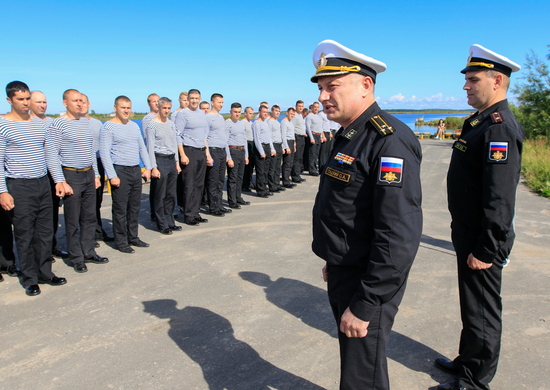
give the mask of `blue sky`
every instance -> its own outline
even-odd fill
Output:
[[[459,73],[467,59],[469,45],[477,43],[506,56],[523,66],[530,49],[543,59],[548,54],[550,2],[509,0],[463,1],[324,1],[307,2],[283,1],[196,2],[182,1],[146,2],[142,1],[53,1],[10,2],[2,5],[3,29],[1,39],[0,83],[3,87],[12,80],[25,81],[31,89],[42,90],[48,97],[48,114],[63,111],[61,95],[65,89],[75,88],[87,94],[96,112],[111,112],[115,96],[126,95],[132,99],[135,112],[147,112],[146,96],[153,92],[176,100],[181,91],[198,87],[206,101],[215,91],[225,96],[224,113],[234,101],[255,107],[263,100],[288,108],[299,98],[309,104],[317,99],[317,87],[308,81],[314,70],[311,58],[315,46],[324,39],[333,39],[349,47],[386,63],[389,69],[377,78],[376,95],[382,108],[468,108],[462,87],[463,75]],[[2,98],[0,113],[9,111],[9,104]],[[512,86],[521,76],[521,72],[513,75]]]

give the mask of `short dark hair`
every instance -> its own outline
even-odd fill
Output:
[[[12,98],[15,94],[15,92],[30,92],[28,85],[23,82],[19,81],[13,81],[9,83],[8,83],[6,87],[6,93],[8,98]]]
[[[249,106],[247,106],[244,110],[245,113],[248,109],[250,109],[254,112],[253,108]]]
[[[303,104],[305,103],[301,100],[297,100],[295,105],[302,104]]]
[[[188,91],[188,95],[195,94],[201,95],[201,92],[197,89],[191,89]]]
[[[269,110],[269,109],[268,107],[264,105],[260,105],[259,109],[257,110],[260,111],[263,109]]]
[[[287,113],[293,111],[295,112],[296,111],[294,107],[291,107],[287,109]]]
[[[223,95],[219,94],[220,93],[215,93],[211,95],[211,101],[214,101],[215,98],[222,98],[223,100]]]
[[[271,109],[273,110],[275,108],[280,110],[280,107],[277,105],[272,105]]]
[[[68,89],[63,92],[63,100],[66,100],[67,99],[67,95],[72,92],[74,92],[81,93],[78,90],[74,89]]]
[[[124,95],[119,95],[121,96],[116,97],[114,103],[116,106],[119,101],[127,101],[131,102],[131,98],[130,100],[128,97]]]
[[[210,103],[209,103],[206,101],[202,101],[199,103],[199,107],[200,106],[204,104],[208,105],[210,108]]]
[[[231,109],[236,108],[242,108],[242,105],[240,103],[236,102],[231,104]]]

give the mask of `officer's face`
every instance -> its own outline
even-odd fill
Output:
[[[197,93],[192,93],[188,95],[189,105],[189,109],[192,109],[190,110],[195,111],[198,107],[201,99],[201,95]]]
[[[466,72],[465,77],[466,81],[463,88],[467,93],[468,104],[480,112],[492,105],[496,92],[496,84],[495,82],[498,76],[490,78],[485,71],[473,71],[471,72]]]
[[[368,88],[372,88],[372,82],[370,78],[359,76],[361,75],[349,74],[341,76],[331,76],[319,77],[318,82],[318,87],[320,92],[319,99],[329,120],[335,121],[345,128],[350,124],[363,112],[366,99],[370,93]]]
[[[268,109],[264,107],[262,107],[259,112],[259,117],[262,121],[266,119],[268,115]]]
[[[289,121],[293,121],[292,120],[295,116],[295,111],[288,111],[287,113],[287,117]]]

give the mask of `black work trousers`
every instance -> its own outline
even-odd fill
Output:
[[[177,173],[175,155],[167,155],[155,154],[155,158],[157,163],[157,168],[160,173],[160,178],[152,178],[152,183],[156,184],[150,188],[154,191],[154,211],[156,218],[157,229],[161,230],[169,228],[175,225],[173,212],[176,200]]]
[[[206,185],[207,189],[209,206],[210,212],[214,212],[221,211],[222,207],[223,189],[225,179],[227,154],[225,148],[209,147],[210,155],[214,162],[212,166],[207,166],[206,177]]]
[[[280,184],[281,172],[282,150],[282,143],[273,143],[277,155],[271,157],[269,168],[269,189],[272,191],[278,191]]]
[[[183,190],[183,206],[185,210],[184,215],[186,221],[199,218],[199,213],[202,195],[204,188],[206,168],[206,155],[205,148],[197,148],[188,146],[184,146],[184,151],[189,160],[189,164],[182,166]]]
[[[252,178],[255,165],[255,154],[254,149],[255,151],[254,141],[247,141],[247,145],[248,151],[249,161],[247,165],[245,165],[243,178],[242,185],[242,190],[247,191],[253,186],[253,182]]]
[[[321,138],[320,134],[313,134],[313,138],[316,142],[313,144],[309,143],[309,158],[308,162],[309,166],[309,174],[315,174],[319,173],[319,165],[318,167],[319,159],[319,154],[321,142]]]
[[[23,287],[37,284],[39,279],[50,280],[55,276],[51,269],[52,264],[50,260],[52,246],[53,230],[52,189],[50,185],[48,175],[35,179],[7,179],[8,191],[13,198],[15,207],[10,211],[21,272],[20,281]]]
[[[114,165],[115,170],[120,181],[120,187],[111,186],[112,192],[112,209],[113,229],[116,246],[120,249],[128,246],[130,242],[137,242],[138,238],[138,227],[142,188],[141,177],[141,169],[139,165],[131,166]]]
[[[262,144],[263,149],[263,153],[266,158],[262,158],[256,147],[254,150],[256,161],[256,190],[258,195],[261,196],[267,194],[268,190],[267,186],[268,184],[269,169],[271,158],[271,151],[270,144]]]
[[[5,210],[0,207],[0,271],[6,271],[10,266],[14,266],[15,259],[15,255],[13,249],[13,236],[12,227],[9,216],[9,212]]]
[[[95,210],[97,223],[95,231],[95,240],[102,239],[107,235],[102,225],[101,208],[102,203],[105,184],[105,171],[102,163],[100,158],[97,158],[97,163],[98,171],[100,178],[100,186],[96,190],[96,205]]]
[[[283,154],[282,173],[282,181],[283,185],[291,185],[291,172],[293,165],[294,158],[295,154],[294,150],[294,146],[295,140],[287,140],[288,145],[291,152],[287,154]]]
[[[230,206],[238,205],[237,204],[238,201],[243,201],[241,195],[241,191],[244,173],[246,164],[245,163],[245,150],[241,149],[231,148],[230,151],[232,160],[234,165],[232,168],[228,166],[228,173],[227,192],[228,202]]]
[[[352,267],[343,267],[328,265],[327,269],[328,275],[328,291],[329,299],[338,328],[338,334],[340,349],[341,372],[340,385],[340,390],[389,390],[388,370],[387,366],[386,349],[396,313],[405,291],[405,282],[391,300],[379,306],[369,323],[367,335],[362,338],[349,338],[339,330],[341,317],[349,305],[361,282],[361,276],[364,272],[364,268]]]
[[[325,140],[326,138],[325,142],[321,143],[319,153],[319,169],[323,169],[322,168],[326,163],[330,155],[331,148],[330,137],[331,132],[324,132]]]
[[[67,244],[69,255],[69,260],[74,264],[84,261],[84,257],[93,257],[95,254],[95,232],[97,224],[96,210],[96,199],[95,176],[94,170],[90,169],[86,171],[76,171],[64,168],[63,171],[67,184],[72,188],[74,194],[64,197],[64,214]]]
[[[471,270],[467,264],[467,258],[477,244],[478,233],[468,232],[463,229],[452,228],[452,240],[457,256],[459,293],[461,316],[463,327],[461,333],[459,347],[459,355],[455,360],[456,366],[462,368],[458,377],[460,385],[469,389],[482,390],[488,390],[490,382],[496,374],[500,351],[502,328],[502,303],[500,294],[501,290],[502,268],[500,264],[494,263],[490,268],[483,270]]]
[[[305,147],[306,137],[298,135],[295,136],[296,151],[294,155],[293,163],[291,173],[291,177],[294,182],[299,181],[301,178],[303,163],[304,151]]]
[[[51,191],[52,207],[52,224],[53,228],[52,239],[52,244],[51,253],[58,249],[57,244],[57,234],[59,223],[59,209],[61,204],[61,200],[56,194],[55,184],[50,174],[47,174],[50,185]]]

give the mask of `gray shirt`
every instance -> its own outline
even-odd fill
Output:
[[[304,119],[300,113],[296,112],[295,116],[292,121],[293,127],[294,125],[294,130],[296,135],[305,136],[306,134],[306,128]]]
[[[157,167],[155,154],[166,155],[166,156],[173,155],[176,162],[178,158],[177,153],[177,138],[175,125],[172,121],[168,120],[164,123],[151,120],[146,128],[147,140],[147,148],[152,167]]]
[[[228,132],[226,128],[225,121],[222,115],[209,113],[205,115],[209,127],[207,139],[209,147],[222,148],[227,149],[228,141]]]
[[[205,114],[202,110],[197,109],[193,111],[187,108],[184,108],[178,112],[175,121],[176,128],[184,146],[189,146],[198,148],[202,148],[206,146],[205,141],[207,138],[209,129]]]
[[[283,136],[283,139],[287,140],[295,140],[295,131],[292,122],[285,118],[280,123]],[[287,144],[288,146],[288,141]]]
[[[252,122],[248,121],[247,119],[243,119],[243,120],[239,121],[243,123],[245,130],[246,140],[249,141],[253,141],[254,139],[253,140]]]
[[[254,142],[256,148],[260,155],[265,154],[262,144],[270,144],[270,151],[275,151],[272,140],[271,135],[271,130],[267,123],[259,119],[255,120],[252,126],[253,130]]]
[[[233,122],[229,119],[225,120],[225,125],[228,132],[228,146],[235,146],[244,147],[245,153],[245,158],[249,157],[248,153],[247,142],[245,131],[245,127],[242,121]],[[231,148],[227,148],[228,159],[232,159],[231,154]]]
[[[323,112],[321,110],[318,115],[322,120],[322,126],[323,132],[330,132],[330,122],[328,119],[327,115]]]
[[[322,118],[317,114],[309,113],[306,117],[305,121],[306,127],[306,131],[308,135],[310,138],[310,140],[314,138],[312,133],[322,133],[323,131]]]

